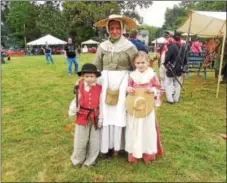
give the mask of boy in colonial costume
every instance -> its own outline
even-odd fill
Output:
[[[83,77],[79,81],[75,87],[76,91],[76,99],[72,101],[69,112],[70,117],[71,116],[76,113],[76,123],[74,139],[74,150],[71,159],[72,163],[74,167],[79,167],[83,165],[87,166],[94,165],[99,153],[100,147],[100,129],[101,118],[99,114],[99,106],[101,89],[101,85],[97,84],[97,77],[101,76],[101,73],[97,69],[95,65],[91,64],[84,64],[81,72],[78,72],[78,75]],[[76,104],[75,100],[79,101]]]
[[[160,141],[158,124],[156,118],[154,106],[160,106],[161,86],[159,82],[158,78],[152,68],[148,67],[149,65],[148,57],[145,52],[139,51],[135,57],[134,62],[136,70],[130,73],[129,80],[129,85],[127,89],[128,94],[126,101],[126,109],[128,113],[127,117],[126,134],[126,142],[125,149],[128,153],[128,161],[131,163],[136,163],[139,161],[137,159],[143,158],[144,162],[148,163],[154,160],[157,154],[162,155],[162,150]]]

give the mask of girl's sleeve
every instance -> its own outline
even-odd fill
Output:
[[[161,89],[161,85],[157,76],[156,74],[151,80],[149,83],[149,86],[154,92],[155,106],[158,107],[161,105],[161,96],[164,91],[165,90]]]
[[[129,75],[128,86],[133,87],[134,86],[134,82],[130,76]]]

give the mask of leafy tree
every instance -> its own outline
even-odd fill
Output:
[[[38,14],[36,22],[36,26],[39,31],[40,31],[41,35],[51,34],[52,35],[65,40],[68,34],[67,27],[67,21],[62,12],[56,7],[52,1],[49,1],[45,3],[40,5],[38,9]]]
[[[29,14],[29,9],[30,3],[28,2],[22,2],[16,1],[18,2],[12,1],[10,4],[9,12],[8,13],[7,17],[7,21],[11,28],[13,32],[15,32],[12,36],[14,35],[18,37],[19,38],[24,38],[24,44],[20,41],[19,43],[20,45],[26,45],[26,26],[27,26],[30,19]]]
[[[121,9],[122,13],[123,14],[127,16],[131,17],[135,19],[141,24],[143,23],[143,19],[136,10],[136,7],[145,8],[149,8],[152,4],[153,2],[149,0],[138,1],[138,0],[136,1],[120,1],[118,2]]]
[[[164,28],[165,28],[169,30],[174,30],[176,29],[182,24],[186,21],[187,17],[187,11],[183,8],[176,5],[172,8],[174,9],[167,8],[166,12],[165,13],[165,21],[163,29]]]
[[[120,11],[118,4],[115,2],[99,2],[101,1],[93,2],[85,2],[82,1],[78,2],[64,2],[63,5],[63,11],[64,15],[68,21],[69,23],[68,22],[69,35],[71,35],[74,40],[79,43],[85,40],[95,36],[100,35],[99,28],[97,33],[96,29],[93,26],[95,22],[103,18],[105,18],[110,15],[108,14],[115,13],[119,13]],[[105,30],[104,32],[102,29],[100,39],[105,34]]]
[[[149,43],[156,38],[156,33],[158,29],[157,27],[146,25],[140,25],[142,26],[138,26],[138,30],[148,30],[149,34]]]
[[[7,46],[7,44],[9,37],[8,39],[8,34],[10,31],[9,27],[6,21],[6,16],[8,12],[9,6],[9,2],[5,1],[1,1],[1,43],[3,46]]]

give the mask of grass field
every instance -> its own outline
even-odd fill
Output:
[[[145,165],[142,161],[137,165],[127,164],[126,157],[122,156],[111,160],[100,160],[96,166],[89,169],[72,169],[70,159],[73,148],[73,119],[67,118],[67,113],[69,105],[73,97],[72,90],[77,77],[76,75],[68,76],[66,69],[66,63],[63,56],[53,56],[56,64],[52,65],[46,64],[43,56],[29,56],[27,57],[13,57],[11,62],[1,65],[2,71],[2,85],[1,89],[2,101],[2,130],[1,146],[2,166],[2,182],[92,182],[136,182],[140,181],[147,182],[207,182],[222,182],[226,181],[226,142],[217,134],[222,133],[226,133],[226,85],[221,85],[218,99],[215,98],[216,90],[216,83],[214,77],[214,73],[210,72],[206,81],[201,76],[191,75],[190,80],[185,80],[184,85],[185,89],[182,93],[180,103],[173,105],[166,104],[163,96],[163,103],[161,107],[157,109],[157,114],[159,122],[161,138],[164,151],[164,156],[159,158],[149,165]],[[80,66],[86,62],[91,62],[95,54],[84,54],[79,58]],[[71,128],[68,133],[64,127],[69,124]]]

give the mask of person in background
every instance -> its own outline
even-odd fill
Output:
[[[166,95],[167,103],[173,104],[179,102],[180,95],[182,82],[183,80],[183,73],[185,73],[187,68],[187,55],[186,50],[187,52],[187,48],[186,44],[182,44],[180,33],[176,32],[175,31],[173,38],[174,39],[172,43],[170,43],[167,47],[167,52],[165,56],[165,60],[163,65],[165,66],[166,70],[166,75],[164,81],[165,91]]]
[[[160,47],[160,66],[159,68],[160,82],[163,90],[165,88],[164,84],[164,80],[166,75],[166,69],[164,65],[163,65],[165,61],[165,57],[168,49],[167,49],[169,44],[172,44],[174,41],[173,36],[175,34],[171,31],[166,30],[163,35],[165,39],[165,43]]]
[[[198,37],[197,36],[194,42],[192,42],[192,46],[191,47],[190,52],[195,53],[201,53],[202,51],[202,44],[200,42]]]
[[[5,55],[4,51],[3,53],[1,49],[1,64],[5,64],[5,60],[4,59]]]
[[[44,51],[43,52],[45,55],[46,61],[48,65],[50,60],[50,63],[54,64],[53,57],[52,59],[51,49],[46,41],[46,45],[45,48],[40,48]]]
[[[76,48],[72,42],[72,38],[70,36],[68,39],[68,42],[66,46],[65,45],[65,50],[64,55],[67,60],[67,71],[69,75],[72,75],[72,63],[73,63],[75,67],[74,72],[76,74],[77,74],[79,65],[78,62],[77,56],[79,56],[79,54]]]
[[[138,39],[138,31],[136,30],[132,30],[129,35],[129,39],[136,47],[138,51],[143,51],[147,53],[149,52],[144,43],[143,43],[139,40]]]
[[[123,33],[123,36],[127,39],[129,39],[129,33]]]

